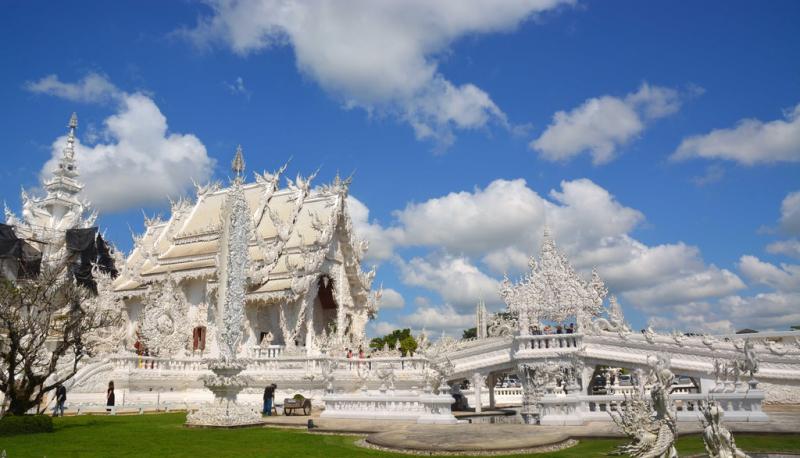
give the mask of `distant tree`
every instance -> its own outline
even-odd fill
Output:
[[[52,267],[44,267],[37,277],[12,281],[0,278],[0,388],[9,404],[7,414],[22,415],[32,408],[39,406],[47,393],[74,376],[82,359],[93,354],[104,342],[98,337],[108,330],[118,328],[122,320],[119,308],[109,307],[109,302],[97,298],[89,288],[76,284],[69,272],[68,263],[64,262]]]
[[[476,338],[477,336],[477,327],[473,327],[468,329],[463,330],[462,334],[462,338],[465,339]]]
[[[406,328],[401,330],[399,329],[395,330],[391,333],[384,336],[371,339],[369,347],[373,349],[381,349],[386,345],[392,349],[398,349],[402,352],[403,356],[411,355],[416,350],[418,345],[410,329]]]

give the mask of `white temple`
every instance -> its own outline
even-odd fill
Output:
[[[365,325],[377,311],[379,293],[370,293],[375,271],[361,271],[360,260],[367,247],[366,243],[355,239],[347,209],[348,180],[337,179],[331,184],[311,189],[313,176],[287,179],[288,187],[281,189],[279,184],[284,167],[274,173],[256,174],[256,182],[243,184],[252,236],[248,244],[251,263],[248,278],[243,342],[239,354],[250,356],[275,346],[286,347],[290,352],[301,346],[307,354],[316,354],[316,338],[328,331],[351,348],[365,347]],[[126,348],[143,348],[153,356],[184,356],[195,353],[214,355],[219,351],[213,333],[214,297],[218,290],[220,238],[226,198],[231,189],[213,185],[198,187],[195,200],[181,199],[173,203],[169,220],[147,220],[145,234],[135,238],[135,246],[115,282],[115,291],[122,296],[129,319]],[[236,159],[243,161],[240,149]]]

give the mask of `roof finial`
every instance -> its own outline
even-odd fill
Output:
[[[240,178],[244,172],[245,168],[245,162],[243,158],[243,153],[241,145],[238,145],[236,151],[235,156],[232,162],[232,171],[236,174],[237,178]]]
[[[78,124],[77,115],[74,111],[70,118],[68,125],[69,130],[67,140],[67,144],[63,152],[66,159],[70,160],[74,159],[74,154],[75,132]]]
[[[543,238],[547,239],[552,238],[552,236],[550,228],[548,225],[545,225],[543,231]]]

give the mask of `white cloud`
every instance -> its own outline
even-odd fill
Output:
[[[770,263],[764,262],[753,256],[745,255],[740,258],[739,269],[747,278],[756,283],[769,286],[780,291],[800,291],[800,265],[785,264],[781,264],[780,267]]]
[[[369,248],[365,256],[366,260],[378,261],[388,259],[392,256],[397,237],[399,236],[397,229],[385,229],[376,222],[369,220],[369,208],[356,198],[351,195],[347,197],[347,208],[354,227],[356,236],[369,242]]]
[[[711,184],[721,181],[725,175],[725,169],[718,164],[713,164],[706,167],[704,175],[695,176],[691,178],[692,183],[699,187],[705,186]]]
[[[473,310],[478,301],[482,298],[489,303],[499,303],[499,282],[482,272],[465,257],[446,254],[434,254],[425,259],[416,257],[407,262],[399,261],[402,281],[408,285],[423,287],[436,292],[447,302],[452,304],[462,310]]]
[[[622,294],[625,298],[639,305],[640,308],[656,312],[662,306],[667,306],[677,304],[683,304],[702,300],[723,297],[745,288],[746,286],[738,276],[726,269],[720,269],[712,265],[696,272],[680,274],[676,277],[647,288],[631,290]]]
[[[396,325],[385,321],[380,321],[378,322],[370,322],[369,328],[372,332],[369,334],[374,337],[380,337],[389,334],[398,328]]]
[[[527,269],[529,257],[538,251],[545,223],[551,228],[561,249],[566,252],[574,266],[585,275],[595,266],[613,293],[620,295],[626,304],[655,314],[670,314],[678,305],[728,296],[746,287],[736,273],[705,263],[699,249],[681,242],[647,245],[630,235],[646,219],[640,211],[623,205],[607,190],[586,179],[561,182],[560,188],[549,192],[546,199],[529,188],[524,180],[513,180],[495,180],[485,188],[477,188],[470,192],[455,192],[419,203],[413,203],[394,213],[394,223],[387,228],[375,223],[369,224],[369,231],[385,242],[386,258],[391,257],[392,250],[408,247],[425,247],[431,250],[427,256],[417,256],[406,262],[398,256],[401,278],[406,285],[421,287],[437,293],[445,303],[469,312],[481,296],[490,303],[496,303],[497,274],[508,272],[515,275]],[[357,211],[360,221],[366,221],[367,209]]]
[[[449,304],[446,304],[439,307],[424,306],[420,307],[412,313],[401,318],[402,322],[417,329],[423,328],[433,332],[442,330],[449,331],[455,331],[473,326],[475,322],[474,315],[467,313],[460,313]]]
[[[370,112],[392,113],[410,124],[419,138],[433,138],[443,146],[453,141],[453,130],[481,128],[491,121],[506,125],[506,117],[486,92],[470,83],[455,85],[439,72],[438,60],[457,39],[467,36],[512,30],[528,18],[574,0],[514,0],[501,2],[482,0],[465,3],[459,0],[439,1],[418,0],[392,1],[352,0],[344,6],[339,2],[307,0],[288,3],[278,0],[208,0],[213,14],[200,19],[196,27],[179,32],[202,48],[212,43],[223,43],[242,56],[279,46],[292,46],[298,69],[337,97],[348,107],[358,107]]]
[[[800,234],[800,191],[796,191],[787,195],[782,202],[781,207],[780,225],[782,230],[791,234]]]
[[[104,130],[100,136],[108,142],[88,145],[76,141],[76,155],[80,180],[85,184],[84,194],[98,210],[107,212],[151,204],[164,203],[167,197],[176,197],[190,188],[193,180],[200,182],[207,180],[211,175],[214,162],[207,154],[205,146],[195,135],[169,133],[166,118],[150,97],[140,93],[120,93],[117,112],[104,120]],[[47,179],[57,167],[67,136],[61,136],[52,143],[52,157],[44,166],[40,174],[42,179]],[[58,83],[68,87],[70,83]]]
[[[227,89],[231,94],[236,95],[241,95],[249,100],[252,94],[246,87],[242,77],[238,77],[232,82],[225,82],[224,84]]]
[[[777,241],[769,244],[766,248],[768,253],[777,254],[781,254],[792,257],[796,258],[800,258],[800,241],[793,239],[789,239],[791,240]]]
[[[561,111],[554,114],[552,122],[541,135],[530,143],[530,147],[540,153],[540,157],[552,161],[566,161],[584,152],[589,152],[595,165],[607,163],[614,159],[619,149],[644,131],[647,120],[655,119],[675,113],[681,106],[681,96],[676,90],[643,83],[637,92],[629,94],[623,98],[607,95],[589,99],[569,112]]]
[[[749,297],[733,296],[727,297],[720,300],[721,314],[726,316],[738,324],[737,328],[746,327],[757,329],[764,329],[787,330],[790,325],[800,323],[800,307],[796,306],[800,303],[800,293],[794,292],[769,292]]]
[[[397,291],[393,289],[389,288],[383,289],[383,293],[380,305],[381,309],[399,309],[404,307],[405,303],[403,296]]]
[[[96,73],[90,73],[76,83],[67,83],[60,81],[57,75],[53,74],[44,77],[37,81],[26,82],[25,87],[28,91],[54,96],[72,101],[86,103],[93,103],[106,102],[114,100],[119,100],[124,94],[103,75]]]
[[[716,129],[706,134],[693,136],[684,139],[670,159],[681,160],[695,157],[732,160],[749,166],[760,163],[793,162],[800,162],[800,103],[784,114],[784,118],[766,122],[755,119],[744,119],[739,121],[735,127],[726,129]]]

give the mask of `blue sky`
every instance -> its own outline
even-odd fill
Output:
[[[321,166],[320,181],[355,171],[352,193],[356,225],[373,246],[369,263],[379,264],[377,281],[392,290],[371,332],[406,326],[459,332],[470,323],[475,301],[482,297],[497,310],[496,283],[506,271],[514,278],[524,271],[525,258],[536,251],[545,222],[582,273],[596,266],[637,328],[653,316],[660,327],[722,331],[744,327],[781,329],[800,322],[800,193],[800,81],[800,5],[793,1],[655,2],[616,1],[397,2],[250,2],[81,2],[58,8],[41,1],[5,4],[7,24],[0,32],[0,93],[4,148],[0,192],[12,210],[19,210],[19,188],[35,188],[72,111],[80,115],[81,165],[90,195],[103,209],[100,223],[120,249],[131,249],[130,227],[142,231],[141,208],[150,214],[168,211],[165,195],[191,191],[191,179],[225,178],[235,146],[242,143],[249,170],[275,169],[291,156],[290,173],[308,174]]]

